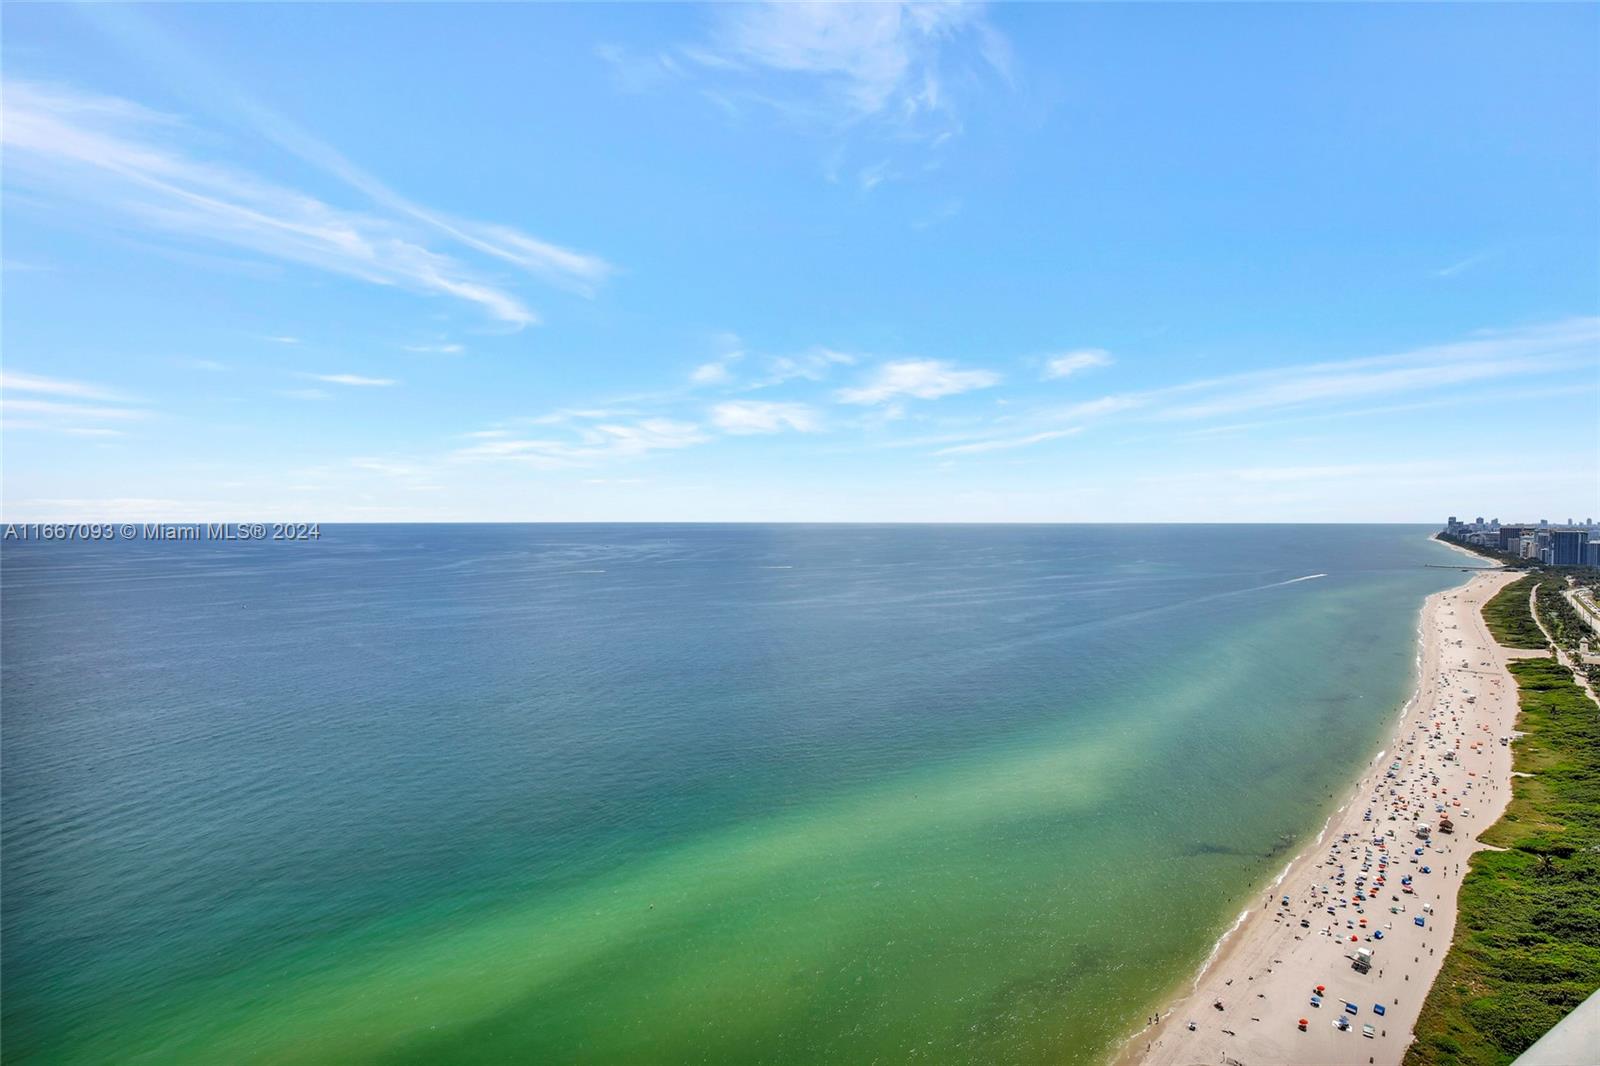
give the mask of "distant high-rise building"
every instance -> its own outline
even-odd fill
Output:
[[[1549,561],[1552,565],[1565,566],[1580,566],[1585,564],[1587,558],[1588,534],[1586,530],[1555,530],[1551,535],[1550,546],[1551,557]]]
[[[1600,539],[1591,539],[1587,546],[1586,555],[1586,563],[1590,566],[1600,567]]]
[[[1500,526],[1498,530],[1498,548],[1503,551],[1515,551],[1519,540],[1528,531],[1527,527],[1519,526]]]

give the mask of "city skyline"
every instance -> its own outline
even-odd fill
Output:
[[[30,5],[5,16],[5,520],[274,518],[329,521],[1435,521],[1465,498],[1495,498],[1506,515],[1600,511],[1600,282],[1596,97],[1595,8],[1234,8],[1225,24],[1199,8],[967,6],[491,7],[464,21],[437,7],[238,8]]]
[[[1463,521],[1453,515],[1448,517],[1442,531],[1445,538],[1459,543],[1502,553],[1514,559],[1561,567],[1572,566],[1600,566],[1600,527],[1596,527],[1592,517],[1586,517],[1580,522],[1569,516],[1565,522],[1553,522],[1545,518],[1529,521],[1502,522],[1498,517],[1486,520],[1481,515],[1470,521]]]

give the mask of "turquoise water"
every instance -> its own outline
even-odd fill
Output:
[[[1423,565],[1460,561],[1418,527],[340,526],[314,544],[10,545],[1,558],[3,1053],[7,1062],[1095,1062],[1202,959],[1250,893],[1314,833],[1409,693],[1420,601],[1461,575]]]

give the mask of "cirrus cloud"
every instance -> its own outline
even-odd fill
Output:
[[[1109,353],[1102,349],[1079,349],[1048,358],[1045,363],[1042,378],[1048,380],[1064,378],[1085,370],[1110,365],[1113,361]]]
[[[821,426],[815,411],[806,404],[751,401],[731,401],[713,406],[711,413],[712,423],[725,432],[734,435],[769,434],[790,430],[801,432],[813,432]]]
[[[394,379],[369,377],[350,373],[318,374],[313,373],[300,375],[313,380],[333,384],[355,387],[390,387],[399,383]]]
[[[946,361],[927,359],[913,359],[885,363],[864,385],[839,390],[835,397],[842,403],[860,405],[874,405],[905,397],[920,399],[934,399],[994,386],[1001,381],[1000,374],[986,370],[962,370]]]
[[[347,164],[333,169],[373,203],[360,210],[342,207],[234,167],[215,164],[180,146],[186,140],[202,145],[205,135],[173,116],[157,113],[132,102],[60,86],[7,79],[0,139],[5,149],[7,183],[35,197],[82,206],[171,237],[226,246],[376,284],[458,299],[515,328],[538,323],[538,315],[515,294],[456,256],[430,247],[429,236],[521,268],[548,282],[588,294],[613,268],[600,258],[535,239],[503,225],[450,220],[405,201]],[[315,161],[339,157],[322,147]]]

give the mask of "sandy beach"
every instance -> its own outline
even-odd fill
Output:
[[[1320,836],[1242,916],[1186,995],[1162,1007],[1159,1017],[1126,1043],[1118,1064],[1395,1064],[1401,1060],[1428,989],[1438,972],[1454,929],[1457,893],[1478,834],[1500,817],[1509,797],[1511,757],[1507,744],[1517,709],[1515,683],[1504,666],[1509,659],[1543,653],[1501,649],[1490,636],[1480,614],[1483,603],[1520,575],[1497,570],[1471,576],[1466,584],[1428,597],[1422,610],[1418,687],[1394,732]],[[1362,951],[1371,951],[1370,970],[1357,964]]]

